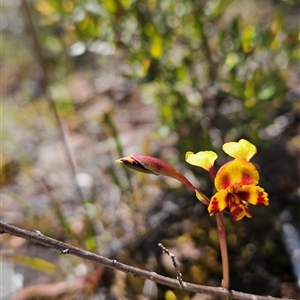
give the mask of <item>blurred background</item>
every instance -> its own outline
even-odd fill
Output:
[[[225,214],[230,265],[231,288],[242,292],[279,297],[300,298],[300,226],[299,151],[300,73],[299,22],[300,6],[297,0],[222,1],[218,0],[101,0],[21,0],[17,1],[1,1],[1,93],[2,99],[1,220],[29,230],[38,230],[51,237],[137,267],[176,279],[176,273],[171,261],[157,245],[161,243],[175,254],[184,280],[204,285],[220,286],[222,270],[215,220],[190,191],[174,180],[129,171],[114,163],[117,158],[137,153],[158,157],[173,165],[210,197],[214,192],[213,184],[205,172],[186,163],[184,159],[186,151],[212,150],[219,153],[216,168],[229,159],[221,150],[222,143],[246,138],[258,147],[258,153],[253,160],[260,172],[260,184],[269,193],[270,207],[250,207],[254,217],[233,223]],[[1,274],[0,293],[3,299],[143,299],[214,299],[208,295],[197,295],[166,287],[92,264],[79,258],[60,254],[56,251],[7,235],[1,235]]]

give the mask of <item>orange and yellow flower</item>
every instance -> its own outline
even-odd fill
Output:
[[[238,142],[231,142],[223,144],[223,149],[225,153],[234,158],[234,159],[225,164],[215,174],[214,167],[214,163],[218,156],[214,151],[201,151],[195,154],[192,152],[187,152],[185,157],[187,162],[193,165],[201,167],[208,171],[213,179],[217,193],[210,199],[200,191],[182,174],[172,166],[154,157],[136,154],[118,159],[116,162],[142,172],[158,175],[162,175],[170,177],[180,181],[196,193],[198,199],[208,206],[208,212],[212,215],[221,212],[227,208],[229,211],[233,220],[236,221],[240,220],[244,217],[253,217],[247,204],[258,205],[269,205],[268,195],[263,189],[257,185],[259,181],[259,174],[255,166],[249,161],[256,152],[256,147],[246,140],[242,139]]]
[[[256,147],[246,140],[241,140],[238,142],[225,143],[223,146],[223,150],[234,159],[221,167],[216,174],[214,180],[215,187],[217,191],[212,198],[208,206],[208,210],[211,215],[222,211],[226,208],[228,208],[232,218],[235,221],[241,220],[245,216],[249,218],[253,216],[248,208],[248,204],[257,205],[269,205],[268,199],[268,195],[263,188],[257,186],[259,179],[259,174],[255,166],[251,163],[249,161],[256,152]],[[186,161],[191,164],[204,168],[212,174],[213,166],[215,160],[218,156],[214,152],[208,151],[203,151],[196,154],[187,151],[186,157]],[[199,199],[199,195],[196,192],[196,194]]]

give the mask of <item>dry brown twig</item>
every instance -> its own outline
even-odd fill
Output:
[[[173,265],[177,273],[177,279],[180,285],[184,290],[186,286],[184,282],[183,281],[182,277],[182,273],[181,273],[178,265],[176,261],[175,255],[171,253],[170,252],[167,248],[160,243],[158,245],[162,250],[165,253],[171,258]]]
[[[157,274],[156,272],[152,272],[140,269],[121,263],[116,260],[107,258],[97,254],[81,249],[46,236],[37,230],[33,231],[29,231],[6,223],[0,220],[0,234],[7,233],[13,236],[16,236],[38,244],[58,250],[60,253],[74,255],[106,267],[121,271],[134,276],[150,280],[163,285],[188,291],[198,293],[204,293],[221,297],[227,297],[231,299],[256,300],[278,300],[278,298],[267,296],[262,296],[244,293],[219,287],[209,287],[186,282],[179,283],[179,280],[173,279]]]

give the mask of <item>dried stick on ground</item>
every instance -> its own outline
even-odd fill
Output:
[[[255,300],[275,300],[280,298],[253,295],[225,289],[220,287],[210,287],[184,282],[184,289],[177,280],[162,276],[154,272],[151,272],[133,267],[119,262],[115,260],[104,257],[59,241],[46,236],[38,231],[28,231],[1,221],[0,222],[0,233],[5,233],[25,239],[35,243],[59,250],[63,254],[68,254],[77,256],[99,264],[103,266],[115,269],[132,275],[138,277],[150,280],[160,284],[175,288],[182,289],[190,292],[205,293],[217,296],[228,297],[232,299]]]

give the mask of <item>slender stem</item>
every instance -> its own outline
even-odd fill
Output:
[[[223,277],[221,286],[227,289],[229,288],[229,271],[228,254],[226,236],[226,232],[224,223],[223,218],[223,214],[224,213],[220,212],[216,214],[217,227],[219,239],[221,253]],[[215,180],[216,173],[213,166],[212,166],[209,171],[210,176],[213,181]]]
[[[54,101],[48,90],[49,84],[50,82],[48,70],[43,56],[42,51],[39,40],[34,23],[33,22],[30,10],[28,4],[26,0],[21,0],[21,7],[30,38],[32,42],[32,49],[36,58],[37,65],[38,65],[41,71],[42,86],[46,100],[47,101],[55,119],[59,133],[65,153],[72,175],[73,179],[75,182],[75,186],[77,190],[78,196],[83,203],[84,201],[84,196],[80,187],[75,179],[77,173],[75,161],[69,148],[65,131],[56,106]]]
[[[118,132],[116,127],[111,117],[110,113],[105,113],[103,117],[103,120],[104,122],[108,127],[115,141],[118,154],[119,157],[123,157],[124,156],[123,152],[123,148],[121,144]],[[128,185],[127,189],[134,195],[133,190],[134,192],[130,174],[127,168],[125,168],[124,171],[127,179]]]
[[[55,119],[60,138],[64,149],[65,155],[69,165],[70,171],[77,193],[79,199],[84,206],[86,206],[86,202],[81,188],[78,183],[76,179],[77,171],[76,163],[68,144],[67,136],[64,127],[54,100],[50,93],[48,89],[50,82],[49,74],[44,57],[43,58],[42,50],[37,33],[31,14],[27,1],[28,0],[21,0],[21,6],[28,31],[30,38],[32,42],[32,46],[34,54],[37,59],[37,63],[41,71],[42,86],[46,101],[47,101]],[[85,208],[84,213],[85,220],[90,234],[94,238],[89,240],[93,242],[92,250],[95,250],[96,248],[95,232],[92,221],[89,216]]]
[[[215,176],[216,178],[216,174],[213,164],[208,171],[211,178],[214,183]]]
[[[223,218],[223,213],[217,213],[216,215],[217,227],[219,238],[220,248],[221,252],[222,266],[223,277],[221,286],[227,289],[229,288],[229,272],[228,253],[227,248],[226,235],[224,223]]]

